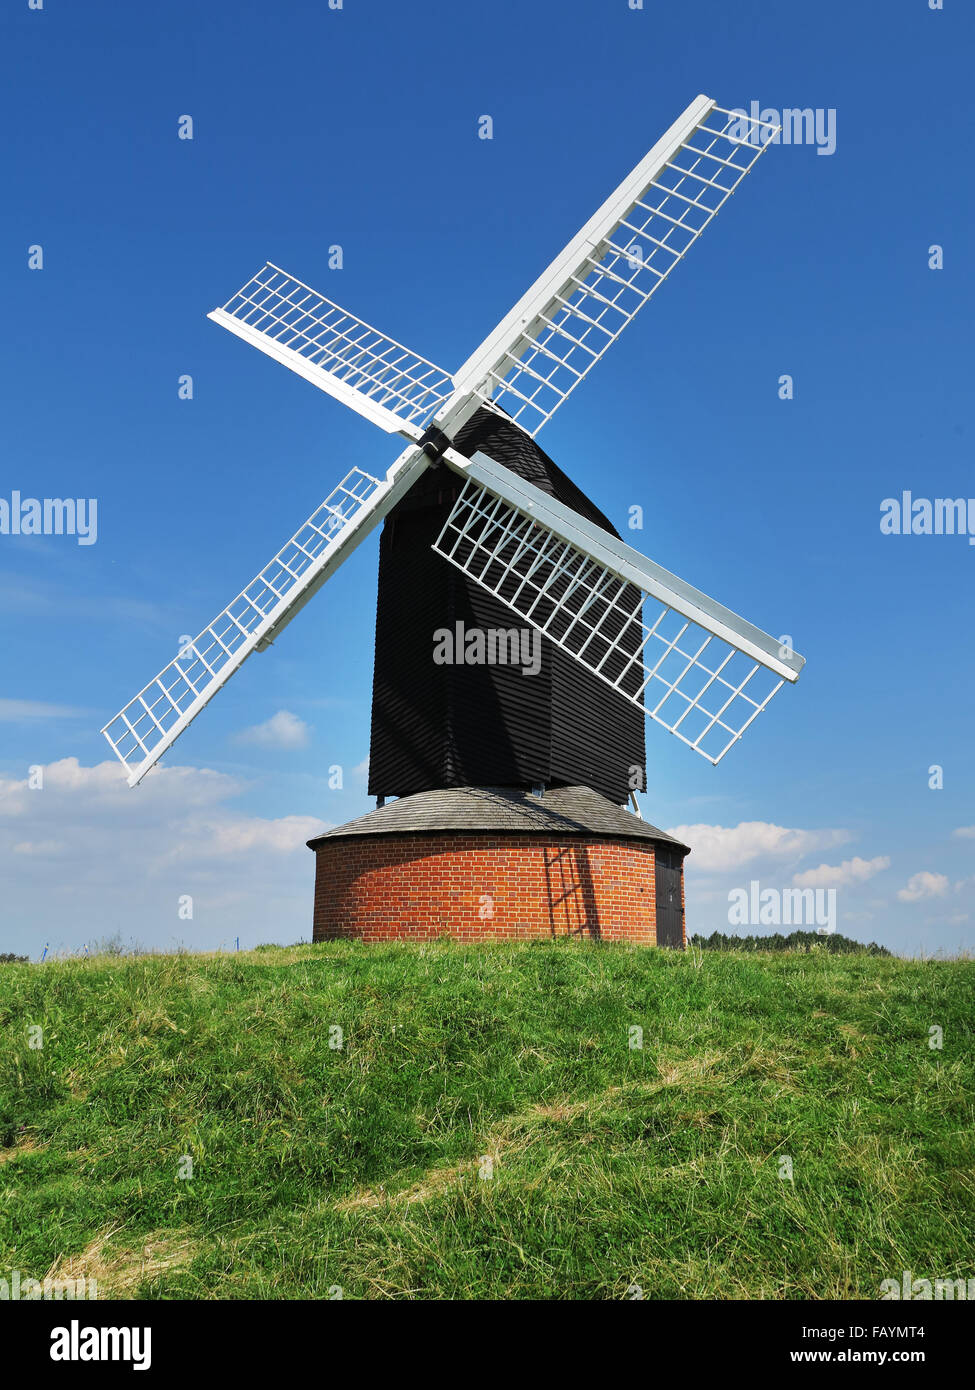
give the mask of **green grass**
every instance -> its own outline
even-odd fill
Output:
[[[84,1274],[99,1279],[102,1295],[210,1298],[351,1298],[624,1298],[634,1284],[649,1298],[875,1298],[884,1277],[975,1277],[975,963],[843,955],[670,952],[573,942],[465,947],[445,942],[424,947],[327,944],[221,956],[108,957],[0,967],[0,1275]],[[931,1025],[944,1028],[942,1050],[928,1047]],[[30,1049],[28,1028],[40,1024],[44,1048]],[[329,1026],[344,1030],[344,1048],[329,1048]],[[628,1046],[631,1026],[643,1027],[643,1050]],[[793,1181],[778,1176],[784,1155],[792,1159]],[[192,1156],[193,1178],[180,1177],[182,1155]]]

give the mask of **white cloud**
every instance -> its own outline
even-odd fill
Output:
[[[46,813],[55,814],[73,799],[106,814],[116,811],[120,820],[151,818],[158,819],[170,811],[182,812],[218,802],[242,790],[243,784],[228,776],[211,770],[186,767],[154,768],[137,788],[129,789],[122,765],[113,759],[89,767],[80,765],[77,757],[69,757],[44,766],[41,771],[41,787],[31,788],[27,779],[0,778],[0,818],[6,816],[42,820]]]
[[[112,833],[163,832],[153,858],[158,863],[191,845],[195,853],[234,853],[244,849],[267,849],[277,853],[288,852],[329,825],[312,816],[288,816],[275,820],[244,816],[226,810],[219,804],[240,793],[245,785],[237,779],[205,768],[156,766],[138,787],[129,789],[122,765],[111,760],[86,768],[73,756],[42,767],[42,787],[31,790],[27,780],[0,779],[0,814],[15,820],[20,828],[72,826],[70,841],[76,844],[87,835],[111,828]],[[11,852],[33,853],[23,846],[62,845],[67,837],[35,839],[20,833]]]
[[[944,875],[927,871],[921,871],[910,878],[906,886],[898,891],[897,896],[901,902],[913,902],[928,898],[947,896],[950,885],[949,879]]]
[[[953,831],[953,837],[975,839],[975,825],[972,826],[960,827]]]
[[[113,760],[86,767],[73,757],[43,767],[41,788],[33,790],[26,779],[0,778],[0,862],[3,866],[3,926],[0,949],[33,952],[50,940],[51,949],[78,950],[86,942],[115,934],[165,948],[181,942],[195,949],[208,949],[224,935],[252,941],[304,937],[310,933],[314,861],[304,844],[332,824],[313,815],[293,814],[275,818],[247,815],[231,805],[247,788],[245,782],[212,770],[189,767],[156,767],[138,787],[129,789],[123,768]],[[193,898],[193,918],[182,921],[177,910],[185,895]]]
[[[823,888],[838,887],[866,881],[882,871],[890,868],[890,858],[886,856],[879,856],[869,860],[856,857],[834,866],[824,863],[815,868],[794,874],[792,882],[796,886],[802,888]]]
[[[290,711],[280,710],[265,722],[242,731],[237,737],[240,742],[280,749],[296,749],[306,747],[309,741],[310,729],[308,724]]]
[[[690,846],[693,852],[687,866],[708,872],[719,872],[740,867],[758,859],[780,860],[787,859],[797,860],[810,853],[835,847],[850,840],[849,832],[841,829],[808,830],[787,828],[766,822],[740,822],[736,827],[703,824],[675,826],[667,832]]]
[[[240,854],[245,852],[266,850],[277,854],[290,853],[306,846],[306,841],[330,827],[317,817],[292,815],[272,820],[253,818],[205,823],[195,826],[192,835],[181,838],[171,851],[170,858],[188,860]]]

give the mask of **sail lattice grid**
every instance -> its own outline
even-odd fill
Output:
[[[453,390],[450,375],[271,263],[266,263],[223,307],[222,316],[247,331],[252,342],[266,351],[272,347],[309,370],[323,374],[318,384],[329,390],[329,380],[352,391],[398,419],[419,426],[427,422]]]
[[[537,433],[673,271],[757,161],[777,127],[712,105],[649,183],[621,211],[613,226],[571,267],[558,288],[477,387],[479,394],[513,418],[532,436]]]
[[[137,781],[166,749],[272,627],[278,615],[320,569],[331,547],[338,545],[348,526],[360,516],[382,483],[359,469],[353,469],[258,576],[189,644],[101,730],[130,775],[130,781]]]
[[[716,765],[783,684],[781,675],[716,634],[544,526],[520,508],[473,479],[466,482],[433,549],[537,629],[697,752]]]

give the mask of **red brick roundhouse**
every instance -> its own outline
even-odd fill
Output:
[[[386,517],[381,535],[368,791],[377,798],[377,810],[308,842],[317,856],[313,939],[428,940],[445,933],[465,940],[565,935],[684,947],[683,861],[688,848],[626,809],[633,789],[644,789],[644,710],[626,696],[637,693],[639,662],[619,690],[589,671],[546,635],[513,627],[515,617],[505,604],[432,549],[464,483],[440,463],[432,465]],[[480,410],[458,436],[457,447],[469,457],[479,450],[618,538],[609,520],[527,434],[495,411]],[[467,661],[458,641],[450,661],[435,655],[453,633],[510,634],[509,661]],[[640,624],[615,626],[621,664],[641,644]],[[634,588],[629,609],[641,599]]]
[[[464,941],[575,936],[681,948],[685,944],[682,863],[688,847],[585,786],[550,789],[540,796],[514,789],[466,787],[418,793],[391,803],[308,842],[316,855],[314,941],[351,938],[372,942],[394,939],[425,941],[446,933]]]

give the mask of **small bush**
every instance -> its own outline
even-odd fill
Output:
[[[760,937],[753,934],[747,936],[729,935],[716,931],[708,937],[694,935],[689,938],[689,944],[704,950],[773,951],[790,951],[807,952],[815,949],[835,954],[859,953],[875,956],[892,956],[889,950],[875,943],[864,944],[837,933],[821,935],[813,931],[794,931],[784,937],[780,932]]]

